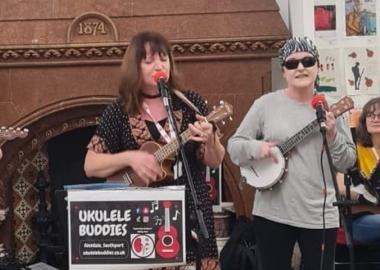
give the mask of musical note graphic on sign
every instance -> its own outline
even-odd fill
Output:
[[[172,219],[173,221],[177,221],[179,214],[180,216],[180,212],[181,211],[177,210],[176,209],[175,214]]]
[[[150,213],[154,213],[157,209],[158,211],[158,201],[157,200],[152,202],[152,207],[150,211]]]
[[[156,226],[161,226],[162,224],[162,218],[160,218],[160,217],[156,215],[156,216],[153,217],[154,223]]]

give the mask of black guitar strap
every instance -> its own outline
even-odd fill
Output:
[[[184,102],[191,108],[196,112],[201,115],[202,115],[198,108],[180,91],[175,89],[173,90],[174,92],[177,96],[179,98]]]

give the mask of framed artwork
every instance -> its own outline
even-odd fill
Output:
[[[378,51],[376,47],[355,47],[351,48],[345,48],[344,52],[345,70],[345,81],[346,85],[347,93],[351,95],[360,95],[375,94],[378,89],[378,76],[375,74],[378,74]]]
[[[376,0],[345,0],[345,30],[346,36],[373,36],[377,34],[377,19],[376,4]]]
[[[336,6],[334,5],[315,5],[314,8],[314,18],[315,24],[314,22],[315,27],[315,31],[335,31],[336,29]]]
[[[317,88],[317,92],[325,93],[334,96],[341,96],[339,89],[339,72],[340,68],[339,53],[339,49],[335,48],[336,49],[320,49],[319,52],[320,55],[319,60],[319,84]]]

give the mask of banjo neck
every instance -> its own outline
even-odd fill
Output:
[[[279,145],[278,146],[278,147],[283,155],[285,155],[312,133],[315,130],[319,127],[319,124],[317,118],[310,123],[290,138],[284,142]],[[331,106],[330,109],[333,113],[335,117],[337,117],[341,115],[347,111],[353,108],[353,100],[349,97],[345,96],[336,103]]]
[[[283,155],[285,155],[289,152],[297,145],[312,133],[319,125],[318,120],[314,120],[286,141],[278,145],[278,147]]]

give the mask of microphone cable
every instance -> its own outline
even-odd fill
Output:
[[[325,151],[324,143],[321,151],[320,160],[320,161],[323,182],[323,190],[322,188],[323,198],[322,217],[322,226],[323,224],[322,230],[322,234],[321,253],[320,266],[320,270],[323,270],[324,260],[324,256],[326,244],[326,224],[325,217],[326,211],[327,191],[327,185],[326,181],[325,172],[323,164],[323,156],[325,152]]]

